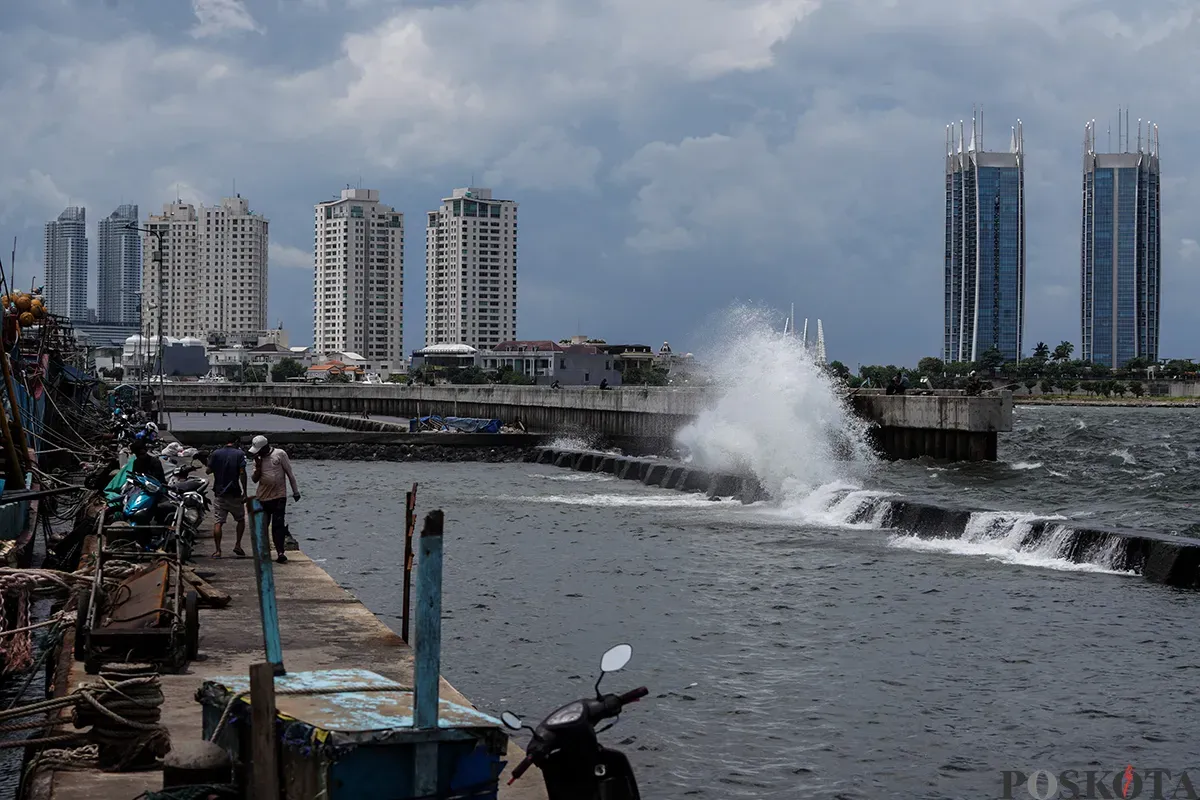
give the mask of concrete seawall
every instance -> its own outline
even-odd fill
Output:
[[[510,424],[520,422],[530,431],[601,436],[617,444],[639,443],[664,452],[669,449],[677,432],[700,414],[715,397],[712,391],[700,388],[623,388],[609,391],[574,387],[559,389],[495,385],[476,386],[328,385],[288,384],[167,384],[164,388],[166,407],[171,410],[244,412],[282,408],[334,414],[409,417],[431,415],[496,418]],[[875,443],[886,456],[896,458],[931,457],[952,460],[995,460],[999,434],[1012,429],[1012,394],[1007,392],[981,397],[968,397],[955,393],[888,395],[879,390],[862,390],[846,394],[849,408],[875,425]]]
[[[1079,563],[1093,563],[1108,569],[1137,573],[1151,581],[1188,589],[1200,589],[1200,539],[1158,533],[1066,526],[1055,520],[1034,520],[1019,542],[1013,543],[1014,549],[1034,552]],[[625,457],[606,453],[541,448],[530,453],[529,461],[582,471],[602,472],[666,489],[705,493],[712,499],[733,497],[746,504],[771,498],[753,476],[725,474],[690,467],[679,463]],[[956,539],[964,536],[973,511],[950,508],[908,499],[882,497],[862,506],[850,523],[876,521],[882,529],[933,539]]]

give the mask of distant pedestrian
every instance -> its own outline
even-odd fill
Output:
[[[283,450],[271,446],[264,435],[256,435],[253,440],[249,451],[254,460],[252,479],[257,485],[257,499],[262,503],[264,518],[264,534],[269,527],[277,554],[277,562],[286,563],[285,547],[287,487],[289,481],[294,501],[299,501],[301,496],[287,455]]]
[[[214,508],[215,518],[213,530],[214,547],[213,558],[222,557],[222,538],[223,526],[228,516],[232,515],[236,523],[236,538],[233,553],[241,558],[245,556],[242,544],[245,528],[245,513],[244,500],[247,494],[246,457],[244,451],[239,447],[240,435],[230,432],[226,439],[226,444],[209,455],[207,472],[213,475]]]

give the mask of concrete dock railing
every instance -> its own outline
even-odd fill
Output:
[[[433,415],[500,419],[507,423],[521,422],[530,432],[594,434],[621,446],[636,443],[665,451],[678,431],[701,415],[714,398],[714,389],[626,387],[614,390],[579,387],[556,389],[534,386],[451,386],[263,384],[175,384],[164,385],[165,408],[174,411],[268,411],[278,408],[336,414],[408,417]],[[856,413],[874,424],[874,439],[881,452],[891,458],[931,457],[952,460],[995,460],[999,434],[1012,429],[1012,394],[1008,392],[970,397],[957,393],[887,395],[879,389],[847,392],[846,403]]]

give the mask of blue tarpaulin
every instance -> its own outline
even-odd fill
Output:
[[[410,432],[419,432],[424,425],[431,424],[435,427],[457,432],[470,433],[499,433],[502,425],[500,419],[486,419],[428,416],[410,420]]]

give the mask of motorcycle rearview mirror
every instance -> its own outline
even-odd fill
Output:
[[[601,662],[601,673],[597,680],[595,687],[597,697],[601,697],[599,688],[605,674],[618,671],[627,665],[632,656],[632,647],[628,644],[619,644],[609,649],[603,656]]]
[[[602,658],[601,665],[602,672],[606,673],[619,671],[628,664],[632,656],[632,647],[627,644],[620,644],[607,651]]]
[[[509,711],[504,711],[501,715],[501,720],[504,726],[514,731],[520,731],[523,727],[523,721],[516,715]]]

